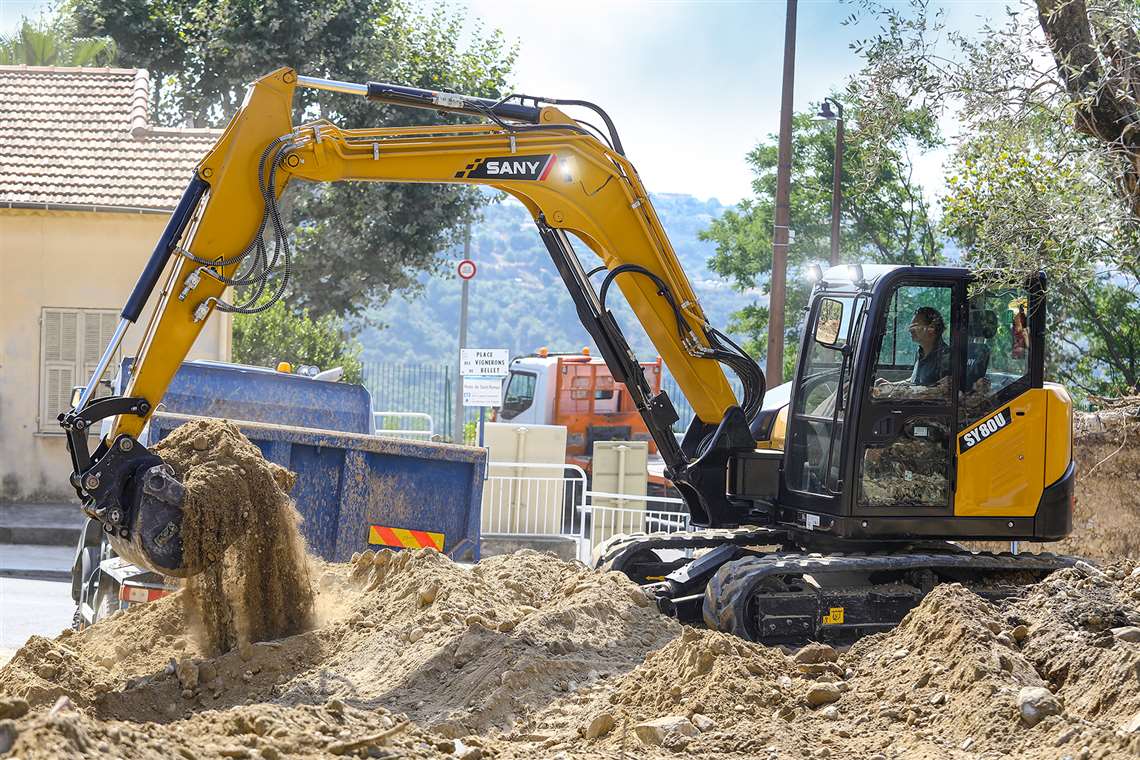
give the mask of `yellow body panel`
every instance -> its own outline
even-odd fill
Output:
[[[1036,513],[1043,490],[1050,481],[1045,480],[1046,452],[1050,439],[1046,435],[1051,392],[1047,389],[1031,389],[993,411],[999,412],[1009,406],[1011,422],[958,456],[957,481],[954,503],[954,515],[964,517],[1031,517]],[[959,433],[953,445],[959,446],[963,436],[985,424],[992,414],[987,414],[981,421]]]
[[[1053,383],[1044,383],[1044,390],[1047,395],[1047,431],[1044,480],[1046,486],[1053,484],[1063,476],[1072,460],[1072,440],[1073,408],[1071,398],[1063,386]]]
[[[639,264],[663,279],[674,293],[688,321],[686,336],[679,336],[673,312],[647,277],[626,274],[615,280],[700,419],[715,424],[736,400],[719,363],[693,353],[707,346],[701,328],[707,321],[632,164],[595,138],[570,129],[510,132],[488,123],[346,130],[324,121],[295,127],[290,124],[295,73],[283,68],[256,81],[219,142],[197,169],[211,187],[185,247],[201,258],[229,258],[247,246],[261,219],[264,205],[257,187],[257,164],[265,147],[278,137],[291,134],[291,143],[279,173],[279,193],[290,179],[317,181],[363,180],[491,185],[520,199],[536,219],[541,216],[550,227],[575,235],[610,268],[623,264]],[[203,324],[192,321],[193,310],[208,297],[221,295],[222,285],[206,276],[184,302],[175,297],[196,265],[182,259],[168,283],[139,355],[138,370],[126,394],[145,397],[154,409]],[[552,174],[543,180],[465,176],[472,166],[492,155],[517,158],[552,154],[558,159]],[[138,435],[145,418],[119,418],[112,436],[125,432]],[[544,108],[542,121],[554,125],[572,121],[555,108]]]
[[[765,441],[758,441],[756,445],[756,449],[783,450],[785,446],[788,414],[789,410],[789,405],[784,405],[778,413],[776,419],[773,423],[769,439]]]

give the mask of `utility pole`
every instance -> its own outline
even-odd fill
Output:
[[[459,319],[459,342],[457,354],[454,406],[453,429],[453,443],[464,444],[464,417],[463,394],[463,380],[460,369],[460,358],[462,351],[466,347],[470,277],[461,269],[460,274],[462,285]],[[465,228],[464,243],[464,262],[470,261],[470,248],[471,228],[469,223]]]
[[[766,376],[768,388],[783,383],[784,316],[786,293],[786,277],[790,219],[790,189],[793,92],[794,82],[797,0],[787,0],[778,158],[773,241],[773,258],[771,271]]]

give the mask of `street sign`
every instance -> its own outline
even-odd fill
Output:
[[[502,407],[502,378],[490,377],[492,378],[464,376],[462,388],[463,407]]]
[[[459,262],[457,269],[458,275],[465,280],[471,280],[476,274],[477,268],[475,262],[469,259],[464,259]]]
[[[486,377],[503,377],[508,376],[509,349],[471,349],[465,348],[460,350],[460,374],[465,377],[469,376]]]

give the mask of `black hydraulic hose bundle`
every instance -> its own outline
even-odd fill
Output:
[[[709,357],[727,366],[740,378],[744,390],[741,408],[750,425],[761,409],[766,388],[763,372],[751,357],[725,334],[709,325],[706,329],[706,339],[710,345],[706,350]],[[642,266],[633,264],[622,264],[609,271],[602,283],[599,294],[599,301],[604,311],[609,287],[619,274],[627,272],[646,276],[657,286],[659,295],[665,298],[675,316],[679,336],[684,339],[689,328],[672,292],[662,278]]]
[[[209,270],[211,276],[229,286],[256,285],[249,299],[241,305],[230,304],[218,298],[212,298],[219,311],[242,314],[253,314],[262,312],[273,306],[283,295],[291,275],[288,234],[281,219],[275,191],[276,173],[291,135],[277,138],[266,147],[259,160],[258,183],[264,202],[263,215],[256,231],[247,247],[234,256],[215,261],[201,258],[184,249],[179,250],[180,254]],[[265,291],[270,276],[281,261],[282,278],[273,296],[264,304],[254,306]],[[240,262],[252,253],[254,257],[248,270],[231,278],[221,274],[221,268]],[[263,234],[271,221],[275,243],[273,257],[269,259]]]

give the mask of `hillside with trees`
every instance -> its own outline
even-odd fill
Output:
[[[500,196],[482,209],[482,219],[471,227],[471,257],[479,267],[470,289],[468,346],[509,348],[512,355],[531,352],[544,345],[552,350],[575,350],[592,343],[578,320],[572,300],[553,265],[524,206],[512,199]],[[359,338],[364,347],[363,359],[372,362],[419,362],[452,361],[456,353],[461,287],[454,265],[462,256],[462,245],[448,251],[448,265],[437,274],[421,276],[418,287],[366,312]],[[680,260],[712,322],[723,329],[732,314],[754,300],[758,293],[733,291],[726,280],[708,269],[714,246],[698,237],[726,208],[715,200],[703,201],[685,194],[655,194],[651,198]],[[610,301],[637,355],[650,360],[657,354],[625,302],[619,298]],[[583,243],[575,246],[587,269],[598,261]]]

